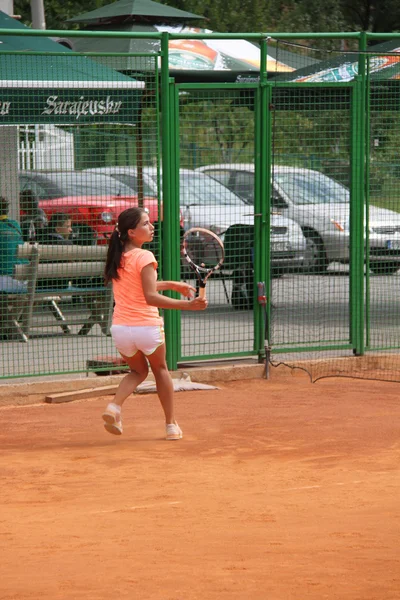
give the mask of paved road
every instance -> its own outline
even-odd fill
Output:
[[[325,276],[288,275],[272,281],[272,302],[271,339],[274,347],[288,348],[300,345],[336,344],[349,342],[349,279],[346,267],[335,266]],[[97,325],[87,337],[61,335],[61,329],[51,326],[44,336],[33,336],[29,343],[7,342],[1,344],[0,377],[21,376],[25,374],[40,374],[85,371],[87,358],[106,355],[117,356],[111,339],[101,334]],[[251,311],[236,311],[227,301],[221,281],[214,280],[208,285],[209,309],[203,313],[182,312],[182,356],[186,359],[190,357],[253,351],[253,315]],[[370,344],[376,347],[388,346],[394,348],[400,346],[400,272],[392,276],[370,276],[370,319],[371,325]],[[53,323],[51,315],[38,314],[37,319],[49,319],[49,323]],[[226,282],[227,291],[230,295],[230,283]]]

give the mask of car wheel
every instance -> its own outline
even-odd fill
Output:
[[[318,274],[325,273],[329,263],[327,259],[326,254],[322,240],[316,232],[311,230],[305,230],[304,235],[306,239],[306,247],[304,261],[304,269],[306,273]]]
[[[97,241],[97,236],[94,230],[90,226],[83,224],[76,224],[72,226],[73,232],[73,241],[75,245],[89,246],[96,245]]]
[[[387,263],[379,263],[372,265],[370,265],[370,268],[373,273],[377,275],[392,275],[397,272],[400,268],[400,267],[399,263],[393,263],[389,262]]]

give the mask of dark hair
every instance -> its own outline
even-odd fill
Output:
[[[48,223],[48,227],[49,233],[55,233],[57,228],[64,225],[66,221],[72,220],[71,219],[71,218],[68,214],[59,212],[61,213],[55,213],[51,216],[49,221]]]
[[[147,214],[147,210],[137,207],[133,207],[125,210],[119,215],[115,229],[112,234],[109,243],[104,274],[105,284],[108,284],[111,280],[119,278],[118,272],[125,243],[128,239],[128,231],[137,227],[141,219],[143,214]]]
[[[38,213],[38,198],[29,188],[20,193],[19,200],[20,198],[20,209],[25,212],[32,215]]]
[[[7,199],[2,196],[0,196],[0,215],[7,215],[8,213],[9,207],[9,203]]]

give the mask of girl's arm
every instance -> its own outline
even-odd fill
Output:
[[[158,284],[177,284],[180,282],[156,282],[154,271],[154,265],[151,263],[143,268],[141,272],[141,277],[143,290],[146,301],[149,305],[165,309],[192,310],[204,310],[207,306],[207,300],[197,297],[190,300],[178,300],[164,296],[158,293]],[[164,289],[171,289],[169,286]]]
[[[184,282],[168,281],[156,281],[156,291],[163,291],[170,290],[175,291],[186,297],[191,298],[193,297],[196,291],[194,287]]]

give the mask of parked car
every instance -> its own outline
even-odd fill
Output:
[[[180,169],[180,206],[185,230],[195,226],[208,228],[221,236],[231,226],[237,224],[250,225],[254,224],[254,210],[236,194],[212,178],[192,170]],[[293,221],[283,216],[271,214],[271,262],[274,273],[280,273],[291,270],[301,268],[303,264],[306,241],[299,226]],[[137,169],[133,167],[106,167],[95,170],[107,174],[130,186],[137,193]],[[152,167],[143,167],[143,184],[146,190],[158,196],[158,176],[157,169]]]
[[[285,166],[275,166],[273,171],[272,192],[272,206],[283,215],[294,220],[300,225],[307,240],[307,250],[304,262],[308,272],[318,273],[326,271],[329,264],[334,261],[348,264],[350,255],[350,196],[349,189],[327,176],[315,170]],[[400,214],[390,210],[369,205],[369,257],[370,267],[373,272],[390,274],[396,272],[400,267]],[[228,187],[250,204],[254,205],[254,164],[215,164],[201,167],[196,171],[207,174]]]
[[[106,244],[107,240],[114,229],[117,217],[124,209],[138,205],[138,197],[131,188],[116,179],[100,173],[88,173],[80,171],[65,171],[55,172],[33,171],[19,171],[20,193],[30,189],[39,201],[39,208],[43,209],[49,219],[54,212],[64,212],[69,214],[73,223],[73,231],[75,243],[86,245],[94,243],[101,244]],[[158,221],[158,202],[156,197],[147,195],[144,199],[144,206],[148,209],[150,217],[153,222]]]

